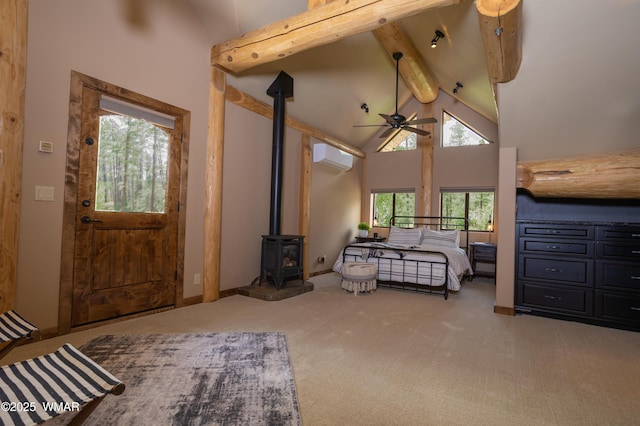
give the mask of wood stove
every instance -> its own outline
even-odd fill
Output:
[[[278,291],[284,282],[296,278],[303,280],[303,236],[295,235],[281,235],[281,209],[283,170],[283,159],[285,122],[285,99],[293,96],[293,78],[281,71],[277,78],[267,90],[267,94],[274,97],[273,133],[271,186],[270,220],[269,235],[262,235],[261,269],[259,283],[262,284],[266,278],[270,277],[274,282]]]
[[[291,235],[262,235],[262,251],[261,272],[260,283],[269,276],[274,282],[277,290],[279,290],[284,282],[288,280],[298,278],[302,279],[303,271],[302,263],[303,255],[303,236]]]

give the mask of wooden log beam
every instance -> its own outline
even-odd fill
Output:
[[[28,0],[0,1],[0,178],[0,210],[2,219],[0,225],[0,309],[4,311],[14,308],[16,293],[19,224],[21,193],[22,157],[23,150],[25,103]]]
[[[515,78],[520,66],[522,58],[522,0],[476,0],[476,6],[480,24],[480,28],[484,43],[490,80],[494,83],[502,83],[510,81]]]
[[[275,61],[309,49],[337,41],[350,36],[373,30],[387,23],[418,14],[427,10],[459,3],[461,0],[342,0],[315,7],[298,15],[273,23],[243,35],[213,46],[211,53],[211,64],[233,73],[238,73],[255,66]]]
[[[385,25],[373,30],[373,34],[392,59],[393,52],[403,52],[403,57],[398,63],[399,73],[405,82],[410,91],[419,102],[424,104],[432,102],[437,98],[439,91],[439,83],[423,60],[421,55],[400,22],[395,22]]]
[[[535,196],[544,197],[588,198],[604,199],[608,198],[631,199],[640,199],[640,149],[626,151],[588,155],[569,158],[523,162],[517,164],[517,187],[527,190]]]
[[[309,267],[308,244],[310,228],[311,204],[312,158],[312,148],[309,134],[302,134],[301,142],[300,182],[299,197],[299,211],[298,232],[305,237],[303,241],[303,280],[308,280],[310,275],[309,272]]]
[[[423,216],[431,216],[431,212],[433,201],[433,167],[434,145],[434,123],[422,125],[423,129],[431,133],[426,136],[418,136],[421,156],[421,176],[420,197],[419,214]],[[433,103],[423,104],[423,109],[422,118],[434,118],[434,108]]]
[[[211,75],[209,97],[209,107],[206,170],[205,176],[204,249],[203,282],[203,302],[211,302],[219,299],[220,285],[221,235],[223,159],[225,119],[225,106],[226,74],[218,69],[212,68]]]
[[[301,132],[350,154],[360,158],[365,158],[367,153],[316,129],[311,126],[286,114],[285,121],[286,125]],[[230,102],[268,118],[273,119],[273,106],[267,104],[247,94],[232,86],[228,86],[226,92],[226,99]]]

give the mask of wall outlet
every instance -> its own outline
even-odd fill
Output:
[[[50,186],[44,186],[36,185],[35,188],[35,200],[38,201],[54,201],[54,187]]]
[[[197,274],[194,274],[194,285],[200,285],[201,283],[201,276],[198,272]]]

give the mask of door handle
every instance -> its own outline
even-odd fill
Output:
[[[90,217],[85,215],[80,218],[81,222],[85,224],[95,223],[99,223],[103,221],[98,219],[93,219]]]

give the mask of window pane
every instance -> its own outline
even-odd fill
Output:
[[[470,230],[487,230],[487,224],[493,218],[494,192],[471,192],[469,195],[469,226]]]
[[[165,203],[167,184],[167,167],[169,140],[169,135],[159,128],[143,120],[126,116],[109,114],[101,116],[99,140],[95,206],[98,211],[149,212],[161,213],[165,211]]]
[[[494,192],[443,192],[441,195],[441,215],[444,217],[463,217],[468,220],[469,230],[476,231],[486,231],[488,223],[493,220],[494,200]]]
[[[415,212],[415,193],[395,193],[395,210],[394,214],[397,216],[414,216]]]
[[[386,227],[390,226],[391,216],[414,216],[415,212],[415,193],[411,192],[400,192],[396,193],[390,192],[380,192],[374,194],[373,200],[374,226],[381,226]],[[401,222],[396,223],[398,226]]]
[[[479,134],[445,111],[443,111],[442,130],[442,147],[467,146],[489,144],[490,142],[485,139]]]
[[[376,193],[374,196],[374,226],[389,226],[392,214],[393,202],[393,193]]]
[[[445,217],[465,217],[465,193],[461,192],[453,192],[449,193],[442,193],[441,200],[441,215]]]

